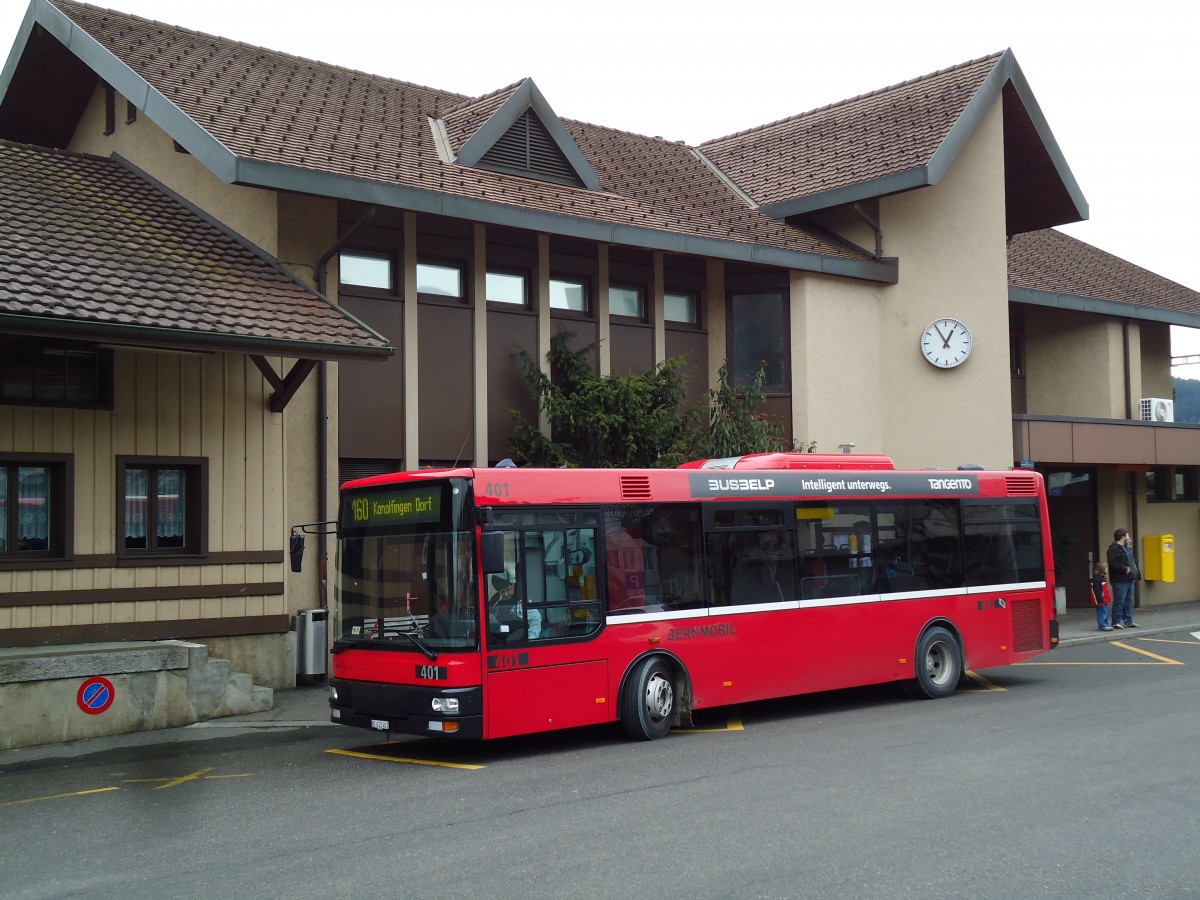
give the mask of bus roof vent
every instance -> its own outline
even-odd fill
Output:
[[[1011,495],[1024,495],[1035,496],[1037,493],[1037,477],[1034,475],[1012,474],[1005,474],[1005,480],[1006,488]]]
[[[650,480],[648,476],[640,475],[624,475],[620,477],[621,491],[621,498],[625,500],[642,501],[651,499]]]

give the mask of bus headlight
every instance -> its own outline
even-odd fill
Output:
[[[457,714],[459,711],[459,702],[458,698],[436,697],[432,699],[432,710],[437,713],[446,714]]]
[[[338,701],[339,697],[337,687],[331,685],[329,689],[330,693],[330,701],[334,703]]]

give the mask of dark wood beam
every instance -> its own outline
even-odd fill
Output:
[[[309,374],[317,364],[317,360],[301,359],[296,361],[284,377],[280,377],[266,358],[260,355],[251,354],[250,358],[255,364],[273,389],[269,404],[272,412],[283,412],[291,398],[301,386]]]

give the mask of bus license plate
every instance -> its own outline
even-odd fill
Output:
[[[390,730],[389,722],[387,720],[373,719],[371,721],[371,727],[377,730],[386,731]]]

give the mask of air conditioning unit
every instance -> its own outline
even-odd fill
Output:
[[[1164,398],[1141,398],[1140,403],[1140,417],[1142,421],[1161,422],[1174,422],[1174,400]]]

